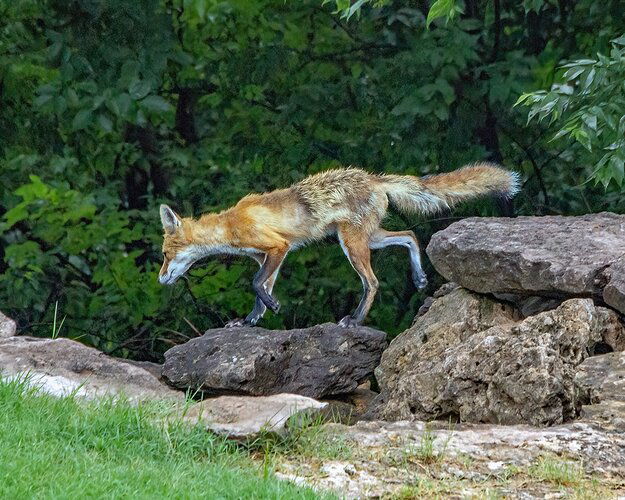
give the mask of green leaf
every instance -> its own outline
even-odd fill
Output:
[[[132,102],[130,96],[126,93],[122,93],[111,100],[107,102],[107,106],[111,112],[120,117],[126,118],[130,110]]]
[[[141,107],[151,112],[160,113],[164,113],[169,111],[173,109],[170,103],[163,98],[159,96],[155,95],[151,95],[140,101]]]
[[[111,132],[112,130],[112,121],[104,114],[100,114],[98,117],[98,123],[102,129],[106,132]]]
[[[196,11],[198,17],[202,20],[206,19],[205,18],[208,7],[208,3],[207,0],[194,0],[195,11]]]
[[[563,76],[563,77],[566,81],[570,81],[576,79],[580,74],[584,72],[585,68],[579,67],[573,67],[568,70],[567,70]]]
[[[586,90],[592,85],[596,72],[595,68],[591,68],[589,72],[586,75],[583,81],[582,86],[583,89]]]
[[[27,204],[23,203],[17,205],[5,213],[4,218],[9,228],[18,222],[27,219],[29,215]]]
[[[619,37],[612,40],[610,41],[613,43],[620,45],[625,45],[625,35],[623,35]]]
[[[518,105],[525,103],[526,100],[534,94],[531,93],[522,93],[514,104],[513,107],[515,107]]]
[[[589,136],[585,131],[581,129],[576,130],[572,132],[573,137],[589,151],[592,151],[592,146],[591,141]]]
[[[361,7],[369,0],[358,0],[352,4],[343,14],[341,17],[345,18],[348,20],[355,14],[360,12]]]
[[[582,115],[582,119],[585,124],[591,129],[596,131],[597,129],[597,116],[589,113],[587,114]]]
[[[151,86],[149,82],[145,80],[140,80],[136,79],[131,82],[128,89],[129,94],[133,99],[138,100],[143,98],[151,91]]]
[[[418,96],[414,95],[408,95],[401,100],[391,111],[391,114],[396,116],[407,113],[416,114],[422,106],[422,101]]]
[[[45,107],[43,106],[52,100],[53,96],[49,94],[44,94],[37,96],[33,101],[34,107]]]
[[[610,164],[612,172],[611,171],[613,177],[619,186],[622,186],[625,175],[625,163],[623,159],[617,155],[613,155],[610,160]]]
[[[539,13],[545,4],[545,0],[523,0],[523,4],[525,11],[526,14],[531,11],[533,11],[537,13]]]
[[[433,21],[438,18],[444,17],[448,19],[452,18],[455,12],[455,0],[436,0],[431,6],[427,16],[426,23],[426,28],[428,28]]]
[[[75,116],[72,122],[72,130],[77,131],[85,128],[91,123],[92,115],[92,111],[89,109],[81,109]]]

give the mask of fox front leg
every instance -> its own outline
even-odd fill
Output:
[[[257,297],[256,297],[254,306],[251,312],[244,318],[236,318],[229,321],[225,324],[225,328],[231,328],[247,326],[255,326],[258,321],[262,318],[266,310],[264,303]],[[266,258],[264,253],[253,253],[248,255],[255,260],[261,268]],[[273,286],[273,280],[271,280],[271,287]],[[271,294],[271,289],[267,290]]]
[[[224,327],[228,328],[246,326],[255,326],[259,320],[263,317],[267,309],[265,305],[259,297],[256,297],[254,307],[250,313],[244,318],[240,318],[229,321]],[[274,282],[277,275],[277,270],[273,276],[269,279],[265,285],[267,292],[271,295]]]
[[[274,273],[278,271],[286,255],[287,251],[285,250],[274,250],[272,251],[268,251],[262,266],[256,274],[253,281],[253,288],[257,296],[257,300],[261,300],[264,305],[275,313],[279,312],[280,306],[279,302],[267,291],[266,283]]]
[[[226,328],[230,328],[246,326],[255,326],[257,322],[261,319],[264,314],[266,307],[258,297],[256,297],[254,307],[250,313],[244,318],[239,318],[228,321],[225,325]]]
[[[254,326],[265,314],[267,307],[257,294],[253,310],[244,318],[239,318],[229,321],[225,326],[226,328],[246,326]],[[273,288],[279,272],[279,265],[278,267],[264,284],[264,288],[269,295],[271,296]],[[252,256],[259,264],[262,267],[265,261],[265,255],[260,254]]]

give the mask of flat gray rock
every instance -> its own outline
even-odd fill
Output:
[[[199,423],[212,432],[235,440],[252,440],[263,434],[271,434],[286,435],[291,422],[298,417],[303,420],[314,419],[327,404],[304,396],[292,394],[277,394],[270,396],[223,396],[204,400],[191,406],[184,414],[184,420],[193,424]]]
[[[6,338],[14,336],[16,332],[16,325],[15,321],[10,318],[6,316],[0,311],[0,338]]]
[[[625,314],[624,288],[622,268],[610,274],[610,267],[618,263],[625,254],[625,216],[611,213],[600,213],[574,217],[553,216],[506,218],[468,218],[455,223],[434,235],[427,248],[427,253],[437,271],[449,280],[471,290],[484,293],[511,293],[529,295],[602,297],[607,286],[606,302]]]
[[[608,472],[625,478],[625,435],[603,430],[592,423],[578,422],[547,428],[539,428],[522,425],[507,426],[470,424],[457,424],[452,427],[446,422],[431,423],[402,421],[390,422],[373,421],[360,423],[350,427],[339,424],[328,424],[326,428],[337,435],[351,440],[361,448],[383,448],[388,455],[392,453],[389,446],[405,450],[410,443],[421,444],[425,433],[430,435],[434,455],[440,454],[446,457],[469,457],[478,463],[523,466],[532,465],[539,457],[549,454],[581,460],[589,472],[604,473]]]
[[[256,327],[226,328],[209,330],[201,337],[193,339],[166,352],[163,373],[164,378],[175,387],[183,389],[199,390],[212,394],[244,394],[256,396],[289,393],[318,398],[353,392],[359,384],[372,374],[379,361],[386,342],[384,332],[365,327],[343,328],[331,323],[327,323],[309,328],[279,331],[274,331]]]
[[[386,422],[358,422],[352,426],[329,424],[324,427],[326,439],[352,449],[348,456],[321,460],[298,460],[296,456],[280,454],[276,458],[278,478],[324,490],[332,490],[338,497],[348,499],[381,498],[492,498],[536,499],[574,497],[579,490],[589,498],[597,497],[575,483],[569,487],[537,477],[514,476],[522,471],[526,474],[544,460],[554,465],[556,471],[565,467],[577,477],[584,476],[605,488],[603,498],[622,498],[625,475],[625,433],[611,432],[592,424],[579,422],[548,428],[470,424],[428,423],[416,421]],[[415,491],[414,484],[425,483],[426,487]]]
[[[163,399],[184,400],[184,393],[172,390],[149,371],[122,360],[111,357],[95,349],[66,338],[49,339],[20,336],[0,340],[0,371],[3,377],[16,378],[24,378],[44,392],[59,397],[71,394],[88,399],[104,396],[114,396],[123,395],[134,401],[152,399]]]

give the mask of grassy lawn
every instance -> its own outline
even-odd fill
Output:
[[[268,470],[252,460],[249,453],[198,428],[189,428],[179,424],[157,425],[166,410],[155,405],[134,406],[122,401],[78,402],[71,398],[59,399],[40,394],[19,381],[5,381],[0,378],[0,497],[13,499],[50,498],[211,498],[319,498],[314,492],[276,479]]]

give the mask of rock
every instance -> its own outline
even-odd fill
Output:
[[[193,339],[166,352],[163,373],[164,378],[175,387],[197,389],[213,394],[232,393],[254,395],[268,395],[280,393],[290,393],[319,398],[348,393],[356,389],[357,385],[371,375],[380,358],[383,349],[386,345],[385,333],[367,327],[347,328],[339,327],[335,324],[326,323],[309,328],[280,331],[273,331],[255,327],[209,330],[201,337]]]
[[[337,446],[350,451],[333,459],[313,460],[281,455],[276,456],[276,477],[325,491],[332,490],[341,498],[351,499],[374,498],[516,498],[520,499],[563,498],[582,492],[589,498],[596,498],[600,491],[605,498],[619,497],[624,491],[625,435],[606,431],[593,424],[575,423],[545,429],[522,426],[507,426],[413,422],[375,422],[358,422],[352,427],[336,424],[325,425],[322,437],[330,448]],[[564,484],[538,476],[533,471],[542,462],[549,465],[550,469],[568,471],[572,484]],[[602,486],[600,490],[592,491],[587,486],[591,482]]]
[[[587,358],[578,368],[575,377],[575,384],[580,393],[580,397],[586,402],[597,403],[608,400],[615,400],[625,402],[625,352],[615,352]]]
[[[329,403],[323,412],[324,421],[351,425],[361,420],[378,394],[370,389],[370,384],[367,380],[367,382],[359,386],[352,392],[334,399],[327,399],[322,401]]]
[[[10,318],[6,316],[0,311],[0,338],[6,338],[14,336],[16,332],[16,325],[15,321]]]
[[[578,366],[574,380],[578,398],[583,404],[580,415],[583,420],[599,423],[602,427],[614,429],[625,433],[625,352],[614,352],[588,358]]]
[[[30,383],[39,387],[44,392],[57,396],[72,394],[89,399],[106,395],[124,395],[133,401],[148,399],[163,399],[184,400],[184,393],[170,389],[147,370],[108,356],[97,350],[66,338],[48,339],[19,336],[0,340],[0,371],[3,376],[16,377],[26,377]]]
[[[160,381],[164,383],[165,382],[162,376],[162,372],[163,366],[160,364],[148,361],[139,361],[128,359],[119,358],[115,358],[115,359],[132,365],[143,369],[147,371],[156,377]]]
[[[583,405],[581,411],[580,416],[582,420],[596,423],[602,428],[608,430],[608,429],[625,434],[625,402],[612,400],[608,400],[603,402],[589,405]]]
[[[199,423],[214,433],[238,440],[252,440],[266,433],[285,435],[294,419],[296,425],[300,425],[302,420],[313,419],[328,405],[308,397],[292,394],[275,394],[277,395],[256,397],[248,396],[223,396],[204,400],[190,407],[185,413],[184,420],[194,424]]]
[[[574,380],[579,400],[583,403],[580,416],[584,420],[599,423],[602,427],[614,429],[625,433],[625,352],[615,352],[591,357],[580,364],[577,370]]]
[[[602,307],[597,307],[596,310],[601,317],[599,321],[604,325],[604,327],[602,343],[594,346],[591,350],[591,355],[604,354],[613,351],[619,352],[625,350],[625,328],[620,318],[615,312],[610,309]]]
[[[354,392],[347,395],[346,400],[355,407],[354,413],[356,418],[360,419],[362,415],[366,412],[378,394],[368,388],[361,386],[359,386]]]
[[[358,417],[356,414],[356,410],[355,406],[345,401],[333,399],[327,399],[322,401],[328,405],[321,411],[320,417],[322,422],[340,423],[348,425],[352,425],[358,421]]]
[[[493,293],[494,297],[503,301],[510,302],[519,312],[521,317],[525,318],[536,314],[557,308],[565,299],[563,298],[549,298],[538,296],[524,296],[519,294],[501,293]]]
[[[423,303],[419,308],[417,312],[416,317],[419,317],[424,315],[429,309],[434,302],[434,297],[426,297]]]
[[[603,290],[603,298],[605,303],[613,307],[623,313],[625,313],[625,257],[622,257],[608,267],[604,273],[608,281]]]
[[[421,356],[421,348],[427,343],[428,354],[433,357],[443,354],[448,346],[456,345],[472,335],[495,325],[514,322],[514,312],[512,307],[500,304],[485,296],[481,296],[460,288],[434,301],[427,313],[417,318],[412,327],[398,335],[383,354],[381,364],[375,371],[376,378],[383,392],[395,392],[401,375],[408,374],[418,363]]]
[[[469,456],[473,462],[472,467],[475,471],[489,470],[494,462],[517,466],[531,465],[540,457],[550,453],[582,461],[589,472],[614,474],[625,478],[625,434],[609,432],[589,423],[578,422],[547,428],[537,428],[521,425],[508,426],[469,424],[427,423],[416,421],[385,422],[375,421],[371,422],[360,422],[353,426],[329,423],[325,427],[328,432],[342,439],[348,439],[362,449],[377,449],[384,447],[385,456],[391,454],[393,449],[401,453],[413,446],[424,442],[425,436],[432,441],[432,452],[434,456],[443,456],[448,460],[454,457]]]
[[[454,282],[447,282],[439,287],[433,294],[433,298],[439,298],[450,293],[460,287],[459,286],[458,284]]]
[[[385,352],[375,373],[382,392],[366,417],[388,420],[427,420],[438,419],[505,424],[529,423],[536,425],[558,424],[575,417],[578,409],[573,380],[576,366],[580,364],[617,319],[614,312],[594,306],[590,299],[570,299],[554,310],[542,313],[514,323],[514,311],[508,306],[500,304],[489,298],[459,289],[436,300],[428,312],[417,320],[413,326],[396,338]]]
[[[527,295],[548,295],[602,296],[606,284],[608,289],[606,302],[625,313],[625,304],[619,290],[624,290],[621,281],[623,272],[614,272],[612,278],[608,268],[618,263],[625,252],[625,216],[611,213],[602,213],[573,217],[550,216],[542,217],[494,218],[468,218],[453,224],[433,236],[427,248],[427,252],[435,268],[446,278],[454,281],[471,290],[484,293],[517,293]]]

